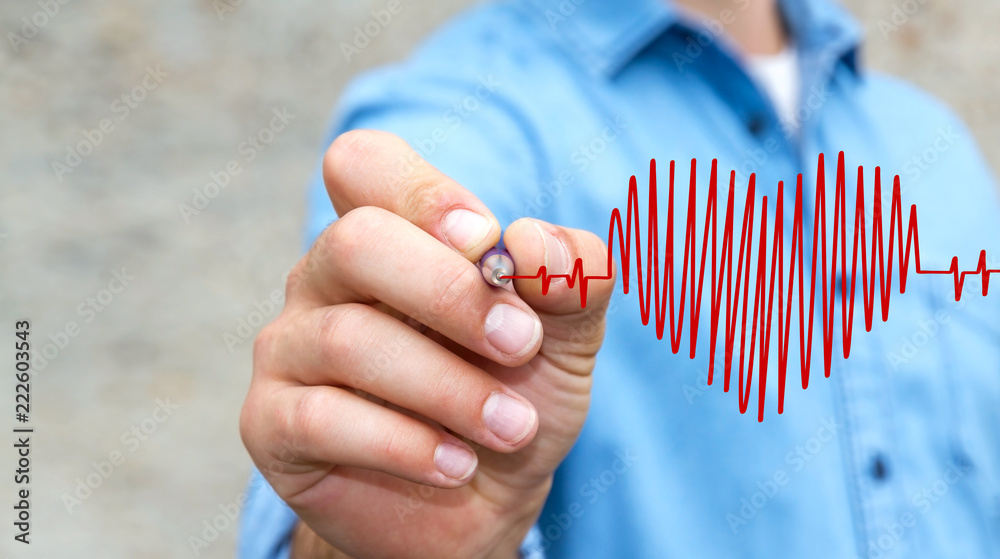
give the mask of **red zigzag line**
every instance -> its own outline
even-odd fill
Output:
[[[885,252],[880,169],[876,166],[870,248],[860,239],[868,239],[865,211],[863,169],[858,168],[853,244],[848,268],[845,154],[840,152],[837,166],[832,247],[827,247],[826,191],[823,153],[818,159],[808,306],[805,297],[802,174],[797,179],[786,298],[784,253],[783,182],[778,183],[772,246],[767,254],[768,197],[762,197],[756,271],[750,271],[754,240],[755,174],[750,175],[734,276],[734,198],[735,172],[731,172],[721,240],[722,257],[719,261],[717,161],[713,159],[700,255],[696,249],[696,160],[692,160],[679,299],[675,306],[674,197],[674,161],[670,162],[666,233],[666,246],[661,283],[655,158],[650,161],[649,208],[644,276],[637,177],[630,178],[627,212],[624,229],[620,209],[613,209],[609,226],[606,274],[584,275],[582,259],[577,258],[570,274],[549,274],[543,265],[534,275],[512,275],[511,279],[542,279],[542,293],[547,294],[552,281],[563,277],[572,289],[578,282],[582,308],[586,306],[589,281],[612,279],[614,239],[618,239],[624,293],[628,293],[633,239],[635,246],[635,264],[642,322],[648,326],[651,310],[655,310],[656,337],[661,340],[669,316],[671,350],[679,353],[685,318],[685,302],[689,302],[690,357],[694,359],[706,277],[706,264],[709,260],[710,354],[715,355],[723,309],[725,354],[724,391],[729,392],[734,342],[739,330],[739,411],[746,414],[754,372],[754,355],[759,356],[758,421],[763,421],[771,332],[777,307],[778,363],[778,414],[783,412],[794,288],[797,280],[801,377],[803,390],[809,385],[817,280],[820,284],[825,377],[830,377],[833,348],[837,269],[847,271],[848,281],[839,281],[844,359],[850,356],[859,253],[866,332],[871,330],[875,310],[877,277],[882,321],[888,320],[893,267],[898,259],[899,292],[904,294],[911,254],[916,274],[949,274],[953,276],[956,302],[960,298],[967,275],[982,275],[982,295],[988,294],[989,278],[1000,269],[988,269],[985,250],[981,251],[975,270],[959,271],[957,255],[944,271],[921,267],[916,207],[911,205],[904,229],[899,175],[893,179],[888,248]],[[754,291],[748,344],[747,325],[751,284]],[[708,385],[713,383],[715,359],[709,361]]]

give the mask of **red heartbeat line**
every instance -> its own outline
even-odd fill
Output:
[[[715,356],[723,298],[725,302],[725,345],[724,392],[729,392],[736,327],[740,326],[739,411],[746,414],[754,370],[753,355],[759,355],[758,420],[762,422],[774,308],[777,301],[778,353],[778,414],[783,412],[794,287],[797,281],[801,377],[803,389],[808,388],[811,360],[818,262],[822,264],[821,285],[825,377],[830,376],[833,347],[838,259],[851,284],[848,295],[846,281],[839,281],[844,359],[850,356],[859,246],[866,332],[871,330],[875,307],[875,285],[878,278],[882,321],[888,320],[894,255],[898,254],[899,293],[904,294],[911,253],[917,274],[953,275],[956,302],[960,299],[967,275],[982,275],[982,293],[987,296],[990,274],[1000,273],[1000,269],[987,269],[986,250],[981,251],[976,270],[959,271],[957,255],[944,271],[921,267],[916,207],[911,204],[905,230],[905,243],[899,175],[893,181],[889,227],[888,258],[884,249],[880,167],[875,170],[870,256],[863,239],[867,239],[864,193],[863,168],[858,168],[853,246],[849,268],[847,260],[847,219],[844,153],[839,152],[835,191],[832,256],[827,259],[826,191],[823,153],[818,159],[807,322],[804,284],[802,174],[797,179],[787,290],[785,298],[784,267],[783,181],[778,183],[772,248],[769,255],[766,244],[768,197],[762,197],[757,270],[751,280],[755,198],[755,174],[750,175],[740,238],[735,280],[733,275],[735,171],[731,172],[721,247],[723,258],[718,260],[718,217],[717,159],[712,164],[700,261],[696,270],[696,160],[692,160],[679,301],[675,307],[674,198],[674,161],[670,162],[666,242],[662,286],[660,278],[657,206],[656,163],[650,160],[649,199],[645,286],[643,280],[639,203],[636,176],[630,178],[627,215],[624,230],[620,209],[613,209],[609,223],[607,273],[599,275],[584,275],[582,259],[577,258],[570,274],[549,274],[543,265],[534,275],[511,275],[511,279],[542,279],[542,294],[547,294],[552,280],[564,278],[570,288],[580,284],[581,308],[586,306],[589,281],[611,280],[613,268],[613,243],[616,233],[622,265],[623,292],[630,292],[629,265],[633,238],[627,234],[634,230],[635,259],[642,323],[647,326],[654,307],[657,339],[662,339],[668,310],[672,353],[679,353],[684,323],[685,299],[689,291],[690,357],[695,357],[709,243],[711,243],[709,352]],[[751,282],[754,288],[748,358],[746,367],[748,300]],[[708,385],[713,383],[715,359],[709,360]],[[719,277],[725,275],[725,290]]]

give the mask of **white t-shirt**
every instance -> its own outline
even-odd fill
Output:
[[[801,81],[799,69],[797,52],[791,44],[779,53],[772,55],[754,55],[747,57],[747,70],[751,76],[763,89],[770,98],[783,125],[790,130],[797,131],[800,124],[797,117],[798,106],[801,88]]]

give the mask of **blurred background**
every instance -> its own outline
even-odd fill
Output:
[[[346,58],[341,48],[387,1],[255,2],[240,0],[180,0],[173,2],[106,0],[43,0],[0,4],[0,153],[0,363],[10,368],[14,320],[28,317],[37,354],[32,381],[32,545],[14,544],[9,504],[14,498],[12,442],[1,442],[0,557],[228,557],[234,554],[239,506],[250,466],[238,434],[238,412],[249,381],[253,335],[280,310],[269,301],[301,252],[306,183],[317,162],[328,116],[343,86],[356,72],[399,59],[435,27],[471,1],[402,2],[403,9],[358,53]],[[983,0],[955,3],[932,0],[851,0],[847,3],[867,32],[865,59],[870,67],[904,77],[948,102],[969,124],[994,170],[1000,169],[1000,36],[995,33],[1000,4]],[[4,373],[0,382],[4,414],[13,403],[13,375]]]

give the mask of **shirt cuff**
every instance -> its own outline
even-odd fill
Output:
[[[299,518],[274,491],[255,467],[251,475],[240,520],[240,533],[237,554],[238,559],[288,559],[290,555],[292,534]]]
[[[541,531],[536,523],[526,536],[520,548],[520,555],[522,559],[544,559],[545,557],[543,546],[543,539]]]

